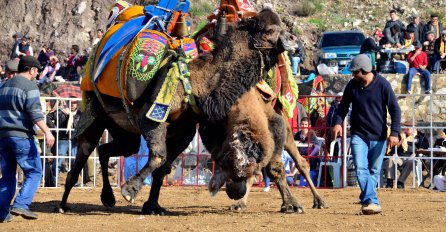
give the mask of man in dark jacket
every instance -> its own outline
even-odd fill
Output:
[[[381,209],[376,192],[377,181],[380,175],[384,154],[386,150],[387,128],[387,110],[391,117],[391,134],[388,141],[391,146],[398,144],[398,136],[400,128],[401,111],[390,83],[386,79],[380,75],[372,72],[371,62],[368,56],[364,54],[360,54],[353,59],[349,70],[353,73],[354,79],[350,80],[346,87],[337,113],[332,140],[336,139],[338,135],[342,135],[342,123],[349,110],[350,103],[352,107],[350,119],[351,143],[351,151],[354,161],[358,180],[361,191],[360,198],[362,206],[362,213],[367,215],[380,213]]]
[[[69,156],[71,152],[71,156],[75,156],[77,151],[77,145],[75,139],[71,136],[73,128],[77,125],[80,117],[80,111],[78,111],[78,105],[77,101],[71,101],[70,105],[56,111],[51,112],[47,116],[47,123],[50,128],[58,128],[58,131],[53,132],[58,139],[58,143],[57,150],[54,152],[59,156]],[[63,164],[66,157],[63,157],[53,160],[52,168],[54,177],[55,179],[59,171],[63,169]],[[56,181],[56,179],[53,180]]]
[[[363,41],[363,42],[360,49],[360,54],[370,54],[373,68],[376,70],[377,64],[377,60],[381,59],[380,58],[380,48],[379,43],[380,39],[385,35],[382,34],[380,29],[376,29],[373,33],[373,37],[370,37]]]
[[[19,32],[17,32],[17,33],[13,35],[14,42],[13,46],[11,50],[10,59],[13,60],[17,58],[18,58],[18,56],[16,52],[17,49],[19,44],[21,43],[22,34]]]
[[[429,31],[433,32],[435,39],[439,39],[441,37],[441,33],[443,30],[443,26],[441,22],[439,22],[439,19],[438,14],[434,14],[436,13],[432,14],[431,15],[431,19],[424,27],[423,34],[424,32],[424,37],[426,36]]]
[[[412,22],[406,27],[409,28],[413,28],[414,32],[414,40],[419,40],[420,42],[424,42],[425,40],[424,28],[425,24],[420,21],[420,18],[418,14],[414,13],[411,17]]]

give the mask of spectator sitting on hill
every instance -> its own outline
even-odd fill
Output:
[[[425,39],[424,28],[424,23],[420,21],[420,18],[418,14],[417,13],[413,13],[411,16],[411,23],[406,27],[409,28],[414,28],[414,40],[418,40],[423,43],[426,38]]]
[[[49,63],[50,57],[54,55],[54,52],[48,48],[48,46],[44,44],[45,45],[42,45],[41,51],[39,53],[38,59],[42,67],[44,67]]]
[[[443,30],[443,26],[441,22],[439,22],[439,19],[438,14],[434,13],[432,14],[431,15],[431,19],[425,26],[423,32],[424,30],[424,34],[426,37],[427,32],[432,31],[434,35],[434,38],[437,39],[441,37],[441,33]]]
[[[446,59],[446,30],[443,30],[442,32],[442,36],[435,41],[434,49],[436,56],[436,62],[434,66],[434,70],[437,71],[440,69],[440,60],[442,60]],[[444,61],[443,63],[445,63]]]
[[[425,88],[426,88],[425,92],[426,94],[430,94],[431,93],[430,88],[430,72],[426,69],[428,65],[427,57],[426,53],[422,51],[422,47],[421,42],[417,41],[414,44],[415,50],[410,52],[408,55],[407,60],[409,64],[410,69],[409,70],[407,84],[407,93],[411,95],[411,86],[413,77],[418,73],[420,74],[425,78],[426,84]]]
[[[15,59],[19,57],[16,52],[17,49],[19,44],[21,43],[22,34],[19,32],[18,32],[13,35],[14,42],[13,46],[11,50],[10,58],[11,60]]]
[[[404,48],[408,48],[412,46],[415,40],[415,29],[414,27],[410,27],[408,26],[405,32],[405,36],[403,42],[403,46]]]
[[[385,28],[384,31],[384,36],[380,43],[384,47],[388,47],[401,48],[402,46],[400,40],[400,27],[396,24],[391,27]]]
[[[397,14],[396,10],[393,10],[393,9],[389,11],[389,14],[390,18],[386,23],[384,28],[390,28],[395,25],[397,25],[399,29],[398,32],[400,32],[404,30],[405,29],[405,25],[402,23]]]
[[[299,40],[298,44],[298,48],[292,52],[289,53],[290,59],[291,59],[292,75],[295,76],[299,74],[300,73],[299,68],[300,70],[300,64],[303,63],[305,54],[303,45]]]
[[[97,31],[97,35],[96,33],[97,37],[93,40],[92,46],[93,44],[93,48],[96,44],[100,43],[99,42],[103,37],[104,33],[102,29],[98,29]]]
[[[19,61],[17,60],[8,60],[5,66],[5,75],[4,79],[1,80],[1,83],[3,83],[10,79],[14,77],[18,71],[18,65]]]
[[[30,39],[28,37],[24,37],[21,39],[21,43],[19,43],[16,50],[16,54],[18,57],[27,56],[32,56],[34,55],[32,47],[29,43]]]
[[[376,70],[377,64],[377,60],[381,59],[380,58],[380,48],[379,43],[380,39],[384,36],[379,28],[377,28],[373,33],[373,37],[370,37],[363,41],[363,42],[360,49],[360,54],[370,54],[373,68]]]
[[[51,56],[49,60],[51,60],[50,61],[46,66],[40,76],[40,78],[38,82],[41,86],[41,84],[49,83],[53,82],[56,78],[56,74],[59,70],[61,66],[57,57],[55,56]],[[64,80],[61,78],[59,78],[59,80]]]
[[[65,60],[67,62],[66,69],[66,74],[67,72],[65,79],[69,81],[75,81],[79,80],[79,73],[81,69],[81,65],[82,57],[79,53],[80,49],[78,45],[72,45],[70,52],[71,55]]]
[[[435,46],[435,41],[433,32],[428,32],[426,36],[426,39],[423,44],[423,51],[427,54],[428,60],[428,70],[432,71],[433,69],[434,64],[436,63]]]

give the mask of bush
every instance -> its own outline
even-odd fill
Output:
[[[298,16],[303,17],[307,17],[316,13],[316,6],[313,2],[308,0],[304,0],[301,4],[296,7],[295,14]]]
[[[319,11],[321,11],[323,10],[323,6],[320,0],[312,0],[314,1],[308,0],[303,0],[296,8],[295,13],[297,16],[306,17],[314,14]]]
[[[201,3],[191,4],[189,11],[190,15],[194,17],[205,16],[209,15],[210,14],[214,11],[215,5],[213,1],[202,1]]]

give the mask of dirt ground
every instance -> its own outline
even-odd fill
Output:
[[[227,210],[233,202],[226,195],[224,191],[212,199],[204,187],[164,187],[160,199],[160,204],[170,211],[168,216],[148,216],[139,214],[141,208],[148,195],[149,187],[145,187],[134,204],[129,204],[120,196],[119,189],[114,189],[117,201],[116,207],[112,211],[107,211],[100,202],[100,188],[86,189],[74,189],[69,199],[71,213],[61,214],[52,212],[62,196],[63,188],[49,189],[39,189],[31,209],[40,215],[38,220],[27,220],[16,216],[12,222],[0,225],[0,231],[182,231],[298,231],[446,231],[446,194],[422,188],[401,190],[379,189],[379,196],[383,210],[383,214],[368,216],[358,214],[361,205],[357,204],[359,193],[359,188],[335,189],[321,189],[320,192],[331,208],[325,209],[312,209],[312,197],[309,189],[301,188],[293,188],[292,192],[304,206],[305,214],[284,214],[279,212],[281,201],[280,195],[276,188],[267,193],[261,192],[261,188],[254,188],[250,195],[248,210],[234,212]]]

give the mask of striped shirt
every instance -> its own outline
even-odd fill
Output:
[[[17,75],[0,86],[0,138],[7,137],[15,137],[32,138],[36,133],[36,129],[33,125],[44,118],[40,101],[40,93],[37,84],[20,75]]]

